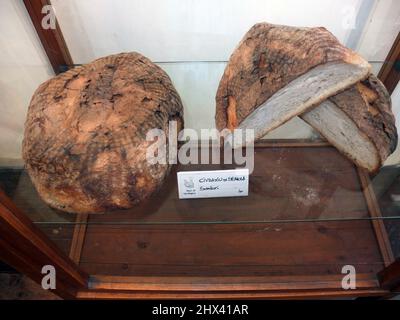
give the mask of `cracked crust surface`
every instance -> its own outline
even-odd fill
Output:
[[[398,139],[397,130],[395,124],[395,118],[391,109],[391,99],[385,87],[377,77],[371,74],[368,79],[360,82],[356,85],[345,91],[332,97],[324,103],[310,111],[299,116],[318,131],[343,153],[359,166],[367,169],[371,172],[377,171],[388,157],[396,148]],[[337,111],[330,110],[322,111],[323,108],[332,109],[337,107]],[[336,116],[332,116],[335,112]],[[342,116],[338,116],[341,112]],[[338,125],[342,122],[342,126]],[[330,103],[329,108],[327,104]]]
[[[233,129],[235,124],[240,124],[249,114],[266,101],[275,93],[297,78],[315,67],[329,62],[340,61],[362,67],[370,68],[369,64],[363,58],[344,46],[328,31],[324,28],[302,28],[269,24],[265,23],[258,23],[248,31],[232,54],[220,82],[216,97],[216,125],[219,130],[226,128]]]
[[[218,129],[251,128],[255,130],[255,138],[260,138],[292,117],[296,115],[304,119],[342,152],[358,165],[372,171],[376,171],[396,148],[398,139],[394,116],[391,109],[391,99],[384,85],[371,73],[369,64],[361,57],[341,44],[330,32],[323,28],[301,28],[260,23],[254,26],[248,31],[231,56],[221,80],[216,97],[216,125]],[[367,71],[358,77],[355,82],[346,84],[344,79],[338,79],[337,88],[327,82],[337,75],[337,71],[327,72],[323,67],[333,63],[347,65],[349,70],[347,78],[354,77],[353,66]],[[309,96],[312,89],[309,83],[310,78],[319,82],[316,92]],[[323,99],[315,100],[321,93],[325,93]],[[294,88],[300,79],[301,85]],[[327,110],[319,110],[325,106]],[[314,70],[319,70],[317,76]],[[303,108],[298,108],[303,105],[308,104]],[[350,135],[343,138],[343,134]]]
[[[23,157],[29,174],[39,194],[46,203],[53,207],[64,211],[78,213],[95,213],[117,208],[130,208],[152,194],[161,184],[169,171],[169,164],[148,164],[146,160],[146,150],[152,144],[146,140],[146,133],[153,128],[162,129],[168,134],[168,120],[178,120],[178,131],[183,125],[183,109],[181,101],[168,76],[163,70],[138,53],[124,53],[101,58],[86,65],[75,68],[44,83],[36,90],[29,107],[25,128],[23,144]]]
[[[369,78],[358,85],[342,93],[330,98],[333,103],[349,116],[349,118],[356,124],[357,128],[369,138],[375,146],[380,156],[379,168],[392,152],[393,153],[397,145],[397,130],[395,124],[395,118],[391,109],[391,99],[389,94],[384,86],[376,76],[371,74]]]

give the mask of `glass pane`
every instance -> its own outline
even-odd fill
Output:
[[[303,146],[296,141],[291,144],[287,142],[281,143],[279,148],[269,141],[255,147],[254,170],[249,179],[249,197],[225,198],[193,199],[182,200],[178,196],[176,171],[215,170],[241,167],[237,165],[210,164],[206,165],[179,165],[175,167],[159,191],[142,204],[128,210],[114,210],[100,214],[92,214],[87,221],[78,221],[76,215],[52,209],[45,204],[37,194],[26,171],[22,169],[2,169],[0,178],[6,192],[13,200],[35,223],[42,224],[54,223],[61,224],[79,223],[102,224],[214,224],[284,222],[353,220],[362,219],[400,219],[400,213],[396,206],[398,181],[398,168],[386,168],[370,180],[367,173],[357,168],[334,148],[324,144],[308,143]],[[382,207],[381,213],[377,210],[378,200]]]

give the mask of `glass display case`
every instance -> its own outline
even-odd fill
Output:
[[[157,1],[92,1],[26,0],[20,3],[6,0],[1,5],[0,15],[9,35],[0,39],[1,45],[9,49],[0,55],[4,72],[2,76],[0,133],[0,259],[41,284],[44,266],[54,266],[57,273],[55,293],[64,298],[92,299],[99,298],[262,298],[392,297],[400,291],[400,161],[396,138],[391,142],[396,144],[378,168],[370,171],[363,161],[370,156],[369,150],[355,160],[350,149],[358,150],[357,144],[343,151],[326,131],[317,130],[299,113],[255,140],[247,196],[179,199],[177,172],[232,170],[247,166],[242,162],[206,161],[172,164],[152,195],[126,208],[111,206],[100,213],[74,211],[49,203],[44,190],[33,173],[30,159],[22,160],[23,137],[30,120],[26,120],[30,100],[39,84],[56,76],[60,77],[80,68],[98,58],[123,52],[140,52],[167,74],[181,99],[185,129],[191,129],[194,135],[204,129],[214,129],[218,90],[229,67],[239,65],[245,58],[235,59],[235,54],[247,40],[243,37],[254,24],[262,22],[299,27],[326,27],[342,44],[370,63],[370,73],[379,78],[391,96],[391,112],[397,123],[400,116],[399,73],[398,62],[400,50],[399,29],[400,4],[389,1],[362,0],[342,1],[277,1]],[[216,152],[221,160],[220,147],[198,146],[198,156],[207,148],[206,159]],[[286,69],[290,63],[282,60],[279,65],[270,63],[270,68]],[[270,46],[264,59],[256,60],[260,68],[268,64]],[[390,126],[386,122],[373,132],[376,137]],[[67,133],[61,127],[58,135],[53,133],[57,144]],[[121,185],[116,169],[107,178]],[[323,38],[323,46],[339,46],[327,38]],[[253,92],[239,80],[238,90]],[[56,158],[61,156],[46,149],[42,154]],[[100,190],[103,182],[97,179],[92,189]],[[40,135],[33,149],[38,150],[44,135]],[[227,126],[232,123],[228,101]],[[325,97],[339,96],[347,87]],[[312,92],[312,83],[299,91]],[[299,58],[299,65],[309,58],[305,55]],[[256,111],[265,107],[266,101],[255,107]],[[49,178],[47,184],[48,191],[54,182]],[[100,153],[94,153],[95,162],[100,158]],[[182,148],[184,141],[180,141],[176,149]],[[40,100],[39,107],[45,107],[46,103]],[[380,151],[385,147],[375,143]],[[327,79],[334,79],[334,71]],[[106,68],[117,68],[109,63]],[[242,67],[242,78],[247,75]],[[295,98],[304,93],[297,91]]]

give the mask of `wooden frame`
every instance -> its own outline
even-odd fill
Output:
[[[56,273],[56,286],[55,293],[64,298],[75,298],[78,291],[87,288],[88,280],[88,275],[81,271],[73,261],[63,254],[63,252],[54,244],[19,210],[7,196],[0,189],[0,258],[8,264],[40,284],[44,275],[41,273],[43,266],[48,265],[54,266]]]
[[[179,277],[175,283],[167,282],[162,278],[154,278],[154,284],[150,285],[137,277],[89,276],[78,267],[85,237],[87,216],[80,216],[75,228],[73,240],[69,257],[62,253],[1,191],[0,194],[0,258],[40,284],[42,278],[41,267],[47,263],[56,266],[58,277],[56,293],[62,297],[90,299],[97,298],[300,298],[360,296],[388,296],[391,290],[399,290],[400,268],[399,261],[393,262],[393,258],[383,222],[379,220],[380,212],[366,172],[359,170],[359,176],[373,221],[372,222],[386,268],[379,275],[381,286],[369,279],[363,279],[362,274],[359,283],[360,289],[348,291],[338,290],[331,286],[332,281],[338,281],[336,277],[328,276],[323,279],[308,278],[300,279],[296,286],[288,287],[285,277],[274,283],[256,283],[252,286],[241,283],[234,283],[232,279],[226,278],[226,283],[215,284],[211,278],[196,279],[200,283],[208,283],[197,287],[192,284],[193,278],[187,279]],[[41,28],[42,6],[51,4],[49,0],[24,0],[25,5],[55,73],[60,73],[73,63],[58,23],[55,30]],[[400,54],[400,35],[399,35],[380,72],[379,77],[392,94],[400,78],[398,63]],[[314,144],[292,142],[292,147],[319,146],[325,142]],[[279,142],[273,146],[280,146]]]
[[[30,17],[34,26],[45,51],[48,57],[53,69],[56,74],[67,70],[73,63],[72,59],[58,23],[56,19],[56,29],[42,29],[42,20],[44,16],[42,13],[43,6],[47,5],[51,5],[50,0],[24,0],[24,3]]]
[[[363,188],[364,195],[369,209],[370,214],[373,219],[372,222],[378,243],[379,244],[383,260],[386,267],[390,265],[394,260],[394,258],[389,239],[387,235],[385,226],[383,221],[381,220],[382,216],[378,203],[376,199],[368,173],[364,169],[357,168],[361,184]]]
[[[390,94],[392,94],[396,87],[400,79],[400,33],[399,33],[381,69],[378,76],[382,82],[383,82]]]
[[[242,283],[233,277],[227,277],[223,279],[227,283],[221,283],[221,278],[179,277],[172,283],[165,278],[155,277],[144,283],[143,278],[135,277],[99,276],[90,278],[90,289],[78,292],[77,298],[82,299],[237,299],[300,299],[346,297],[383,297],[387,295],[388,291],[378,288],[375,282],[368,279],[363,275],[359,275],[358,285],[361,289],[353,290],[338,290],[336,284],[341,282],[341,278],[337,276],[327,276],[317,280],[313,277],[307,277],[299,278],[297,284],[287,285],[292,281],[287,277],[282,277],[273,282],[269,278],[253,277],[244,278]]]
[[[360,297],[367,296],[390,297],[391,293],[389,288],[380,287],[378,283],[372,280],[365,274],[359,274],[357,278],[357,290],[346,291],[337,289],[337,285],[340,281],[340,277],[336,275],[326,275],[322,277],[306,276],[297,279],[295,285],[289,277],[279,277],[272,282],[269,277],[247,277],[239,280],[234,277],[225,277],[221,284],[221,277],[188,277],[182,276],[170,278],[166,277],[153,277],[149,279],[141,277],[105,276],[92,275],[89,280],[89,289],[78,292],[77,297],[81,299],[161,299],[166,298],[171,299],[178,298],[226,299],[239,298],[243,299],[258,298],[277,299],[281,298],[290,299],[322,298],[327,297]],[[390,244],[382,218],[381,213],[371,186],[371,182],[368,174],[365,170],[357,168],[358,175],[371,218],[371,222],[382,257],[385,266],[389,266],[394,260]],[[288,140],[286,141],[257,142],[257,147],[287,147],[294,148],[331,146],[326,141],[316,141],[316,142]],[[81,253],[84,245],[84,236],[81,235],[83,229],[77,229],[75,239],[80,239],[74,243],[74,247]],[[392,277],[400,282],[400,271],[391,273]],[[87,221],[87,215],[77,217],[77,222]]]
[[[85,237],[86,229],[86,225],[88,221],[88,215],[86,214],[80,214],[82,215],[77,215],[76,224],[74,228],[74,231],[70,250],[69,257],[78,265],[81,257],[82,249]]]
[[[88,275],[79,268],[80,257],[84,246],[88,220],[88,215],[77,215],[69,258],[62,253],[4,194],[0,192],[0,234],[4,235],[0,241],[0,256],[6,262],[39,283],[43,276],[40,272],[43,265],[50,264],[56,267],[58,278],[56,293],[64,298],[93,299],[135,299],[186,298],[190,299],[199,298],[217,299],[236,298],[248,298],[295,299],[337,297],[361,297],[366,296],[391,297],[391,290],[397,290],[400,283],[399,261],[393,263],[393,256],[379,208],[372,190],[368,174],[363,170],[357,170],[371,218],[371,222],[384,264],[386,268],[379,273],[380,284],[368,274],[357,274],[357,290],[338,290],[340,275],[307,275],[296,277],[296,282],[289,276],[270,277],[264,276],[222,277],[217,276],[203,277],[184,276],[166,277],[114,276]],[[264,142],[259,144],[264,147],[289,147],[294,148],[327,146],[327,142],[318,142],[312,143],[304,141],[298,144],[290,142]]]
[[[380,281],[381,285],[382,288],[393,291],[394,292],[400,292],[400,276],[399,278],[400,270],[400,258],[394,262],[378,274],[378,277]]]

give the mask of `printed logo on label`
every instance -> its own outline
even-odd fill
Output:
[[[249,170],[247,169],[236,169],[234,170],[199,171],[185,171],[177,173],[179,196],[180,199],[200,198],[228,197],[248,196]]]

